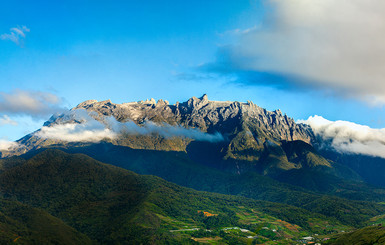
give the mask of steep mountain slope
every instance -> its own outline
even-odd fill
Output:
[[[11,200],[5,200],[1,198],[0,201],[0,243],[3,244],[69,244],[94,244],[88,237],[69,226],[59,219],[50,215],[45,211]]]
[[[378,157],[369,156],[358,154],[345,154],[337,152],[330,148],[324,148],[320,149],[321,154],[335,162],[337,162],[344,166],[348,167],[360,175],[361,178],[366,182],[373,185],[379,186],[385,188],[385,159]]]
[[[232,226],[242,226],[255,231],[260,224],[268,225],[269,221],[282,226],[282,232],[292,224],[297,226],[290,234],[298,237],[310,232],[331,232],[338,227],[344,229],[348,228],[334,219],[296,207],[238,197],[200,192],[175,185],[156,177],[138,175],[132,172],[98,162],[84,155],[72,155],[56,150],[48,150],[34,156],[30,159],[1,173],[0,178],[0,191],[4,197],[16,200],[45,210],[100,243],[117,243],[125,241],[135,244],[141,243],[145,244],[160,243],[167,241],[192,242],[189,235],[170,232],[174,230],[198,227],[209,229],[215,229]],[[284,239],[288,236],[275,235],[275,239]],[[276,219],[282,220],[277,224]],[[202,211],[208,214],[202,215]]]
[[[335,239],[330,240],[327,244],[342,245],[348,245],[353,244],[357,245],[378,244],[385,244],[385,227],[381,226],[376,226],[368,227],[353,231],[353,232],[343,234],[339,236]]]

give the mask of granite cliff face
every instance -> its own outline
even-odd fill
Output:
[[[290,142],[299,140],[310,144],[314,136],[310,127],[303,124],[296,124],[293,119],[283,114],[280,110],[268,111],[256,105],[250,101],[246,103],[225,101],[209,101],[206,94],[200,98],[192,97],[188,101],[171,105],[167,101],[161,100],[156,101],[153,99],[144,101],[119,104],[113,103],[109,100],[105,101],[88,100],[71,109],[71,113],[53,116],[43,125],[47,128],[70,123],[83,123],[73,116],[75,112],[85,112],[97,121],[102,121],[106,118],[113,118],[120,123],[133,122],[137,125],[142,126],[149,122],[156,124],[160,127],[167,125],[181,128],[194,129],[209,134],[219,134],[223,135],[223,141],[212,144],[200,144],[195,140],[188,137],[165,137],[155,133],[147,134],[123,133],[116,138],[103,140],[116,145],[125,146],[135,149],[170,151],[195,152],[192,158],[205,158],[201,153],[210,148],[217,156],[216,162],[223,168],[232,171],[244,172],[253,167],[266,174],[273,173],[277,170],[287,170],[301,167],[297,164],[290,162],[281,146],[283,142]],[[18,143],[23,147],[13,152],[4,152],[2,156],[16,155],[21,154],[33,149],[60,145],[65,146],[68,142],[38,137],[35,132],[19,140]],[[77,145],[81,146],[86,144],[78,141]]]

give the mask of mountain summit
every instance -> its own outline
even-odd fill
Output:
[[[267,138],[274,140],[301,140],[306,142],[310,142],[312,135],[310,128],[302,124],[296,124],[294,120],[282,114],[280,110],[270,112],[256,105],[250,101],[246,103],[225,101],[209,101],[207,94],[199,98],[193,97],[187,101],[182,103],[177,102],[175,105],[169,105],[168,101],[162,100],[155,101],[154,99],[143,101],[118,104],[114,104],[110,100],[98,102],[94,100],[85,101],[71,110],[85,109],[89,112],[96,112],[99,118],[105,116],[112,116],[120,122],[134,121],[137,124],[141,124],[147,121],[151,121],[157,123],[166,123],[170,125],[179,125],[188,128],[197,128],[204,132],[212,133],[219,132],[223,134],[232,135],[241,127],[252,132],[255,127],[259,128],[261,132],[253,135],[257,142],[263,141]],[[50,118],[50,123],[62,122],[63,116]]]

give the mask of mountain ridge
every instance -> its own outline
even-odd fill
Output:
[[[134,149],[187,152],[191,158],[222,170],[240,174],[250,171],[255,171],[261,174],[274,177],[291,170],[304,169],[315,169],[343,178],[361,181],[359,175],[349,168],[323,157],[313,146],[318,147],[318,139],[314,134],[310,126],[296,122],[279,110],[269,111],[258,106],[252,102],[210,101],[206,94],[199,98],[193,97],[184,102],[171,105],[165,100],[149,100],[116,104],[108,100],[103,101],[89,100],[80,103],[69,111],[58,115],[54,115],[45,123],[41,129],[26,136],[17,141],[20,147],[13,150],[0,152],[2,157],[25,154],[29,151],[44,148],[65,146],[70,143],[66,139],[54,138],[64,130],[64,134],[75,133],[69,138],[77,140],[76,133],[86,130],[88,134],[93,135],[94,124],[98,124],[98,133],[103,133],[107,131],[113,136],[100,137],[95,142],[105,142]],[[86,146],[94,142],[80,139],[77,143],[78,147]],[[43,135],[45,131],[55,130],[60,129],[51,133],[51,137]],[[205,143],[215,138],[214,144]],[[206,151],[205,157],[197,157]],[[87,129],[87,124],[91,124],[92,128]]]
[[[88,119],[103,123],[108,119],[116,120],[117,125],[133,122],[139,127],[144,128],[148,122],[157,124],[161,131],[163,126],[182,128],[208,134],[210,136],[215,134],[222,137],[225,143],[220,151],[224,153],[223,158],[243,162],[230,168],[234,171],[243,172],[250,168],[250,164],[244,162],[254,162],[260,160],[266,150],[273,147],[280,147],[281,141],[301,140],[310,144],[314,136],[310,127],[303,124],[296,124],[294,120],[278,110],[271,112],[256,105],[250,101],[244,103],[227,101],[223,102],[211,101],[205,95],[200,98],[193,97],[185,102],[171,105],[166,101],[160,100],[153,100],[115,104],[109,100],[98,102],[94,100],[88,100],[71,109],[68,113],[53,116],[44,124],[43,128],[51,128],[58,125],[73,124],[82,124],[85,120],[83,114],[87,114]],[[136,149],[145,149],[181,151],[186,151],[187,147],[194,139],[189,138],[189,134],[185,137],[175,136],[166,137],[152,133],[140,134],[119,132],[119,137],[104,140],[113,144],[126,146]],[[23,154],[30,150],[57,144],[65,144],[67,143],[56,139],[39,137],[39,130],[16,141],[21,147],[13,151],[2,152],[2,157],[6,157]],[[286,159],[284,164],[269,166],[265,173],[298,168]]]

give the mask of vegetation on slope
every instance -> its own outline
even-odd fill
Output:
[[[337,238],[331,240],[326,244],[341,245],[348,245],[352,244],[357,245],[376,245],[385,244],[385,227],[384,227],[380,225],[378,226],[373,226],[360,229],[347,233],[337,236]]]
[[[209,166],[197,163],[191,160],[186,153],[180,152],[168,152],[158,151],[136,150],[125,147],[111,145],[102,143],[85,147],[77,147],[66,149],[70,152],[80,152],[91,156],[98,160],[112,164],[142,174],[150,174],[155,175],[177,184],[199,190],[235,195],[239,195],[255,199],[282,203],[291,205],[306,209],[312,212],[317,212],[323,215],[337,219],[345,224],[358,227],[363,225],[369,219],[374,216],[384,213],[385,209],[384,205],[368,201],[350,200],[334,196],[330,196],[317,193],[298,187],[279,182],[271,178],[252,172],[241,174],[234,174],[219,170]],[[365,189],[370,190],[369,194],[376,198],[382,196],[373,194],[373,190]],[[362,199],[371,200],[369,195],[365,195]]]
[[[186,227],[193,229],[212,229],[218,232],[227,227],[243,226],[255,234],[262,222],[282,228],[282,235],[277,235],[276,239],[284,239],[283,234],[289,233],[293,239],[309,232],[335,232],[334,227],[344,227],[336,220],[297,207],[233,196],[201,192],[178,186],[153,176],[142,176],[126,170],[98,162],[84,155],[69,154],[56,150],[47,150],[33,157],[24,163],[0,173],[0,190],[4,198],[13,199],[45,210],[52,215],[57,217],[84,234],[100,243],[115,243],[121,241],[127,241],[138,244],[162,243],[166,241],[191,242],[192,233],[170,232],[170,230],[180,230]],[[238,239],[239,235],[227,237],[226,232],[221,232],[223,239]],[[213,214],[209,216],[202,215],[204,212]],[[289,230],[296,225],[298,230]]]
[[[30,206],[14,201],[0,199],[0,243],[3,244],[69,244],[94,244],[86,235],[82,234],[66,224],[58,218],[52,216],[46,212],[40,209],[30,207]]]

